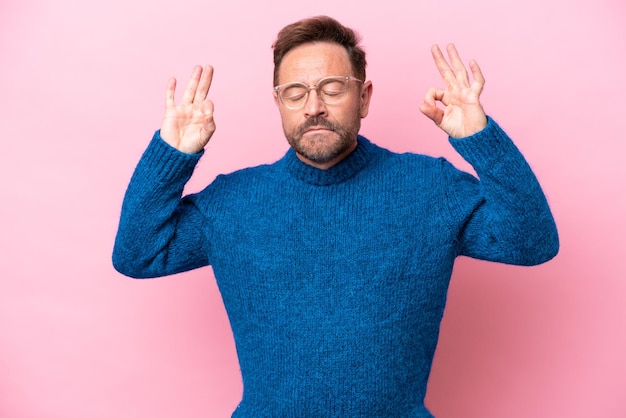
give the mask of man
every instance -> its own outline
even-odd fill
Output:
[[[558,239],[553,219],[537,180],[513,143],[491,118],[487,117],[478,99],[485,80],[476,62],[470,62],[473,83],[452,44],[447,48],[449,63],[436,45],[431,51],[446,87],[431,89],[419,109],[447,134],[454,147],[473,165],[481,181],[452,167],[447,161],[416,154],[394,154],[359,136],[360,120],[367,115],[373,86],[365,77],[365,57],[354,31],[325,16],[292,23],[280,32],[274,46],[274,97],[291,150],[278,162],[220,176],[202,192],[181,198],[183,189],[215,128],[212,103],[208,98],[213,69],[196,67],[179,104],[174,102],[175,79],[167,85],[165,118],[139,163],[126,193],[113,255],[114,266],[122,273],[137,278],[163,276],[211,264],[231,323],[243,378],[243,398],[233,417],[432,417],[423,403],[454,260],[459,255],[513,264],[532,265],[547,261],[558,252]]]

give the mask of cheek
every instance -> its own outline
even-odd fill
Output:
[[[288,118],[288,114],[285,113],[281,107],[279,107],[279,113],[281,120],[282,124],[285,125],[287,124]]]
[[[298,118],[292,113],[294,112],[289,112],[281,111],[280,114],[282,125],[284,130],[288,131],[292,131],[297,128],[298,124]]]
[[[337,116],[338,120],[345,124],[346,123],[353,124],[355,120],[360,120],[361,110],[360,103],[357,99],[346,104],[346,106],[342,108],[340,113],[337,113],[336,118]]]

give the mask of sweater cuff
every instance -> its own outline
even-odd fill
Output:
[[[183,178],[186,180],[190,177],[196,165],[204,153],[204,150],[194,154],[190,154],[182,152],[173,147],[163,140],[160,135],[160,130],[157,130],[144,153],[141,159],[141,164],[146,172],[158,179],[161,182],[169,182]]]
[[[509,137],[491,117],[487,116],[487,124],[484,129],[470,136],[463,138],[449,138],[450,142],[457,152],[463,156],[474,168],[487,166],[499,161],[506,155],[511,155],[511,153],[519,153],[518,149]]]

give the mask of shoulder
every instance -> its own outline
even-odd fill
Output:
[[[380,168],[386,172],[423,179],[432,175],[439,175],[445,172],[451,172],[458,171],[449,161],[442,157],[437,157],[419,153],[411,152],[395,152],[378,146],[380,150],[377,162]]]
[[[374,145],[378,150],[370,168],[370,174],[376,179],[386,184],[394,190],[402,190],[406,193],[413,194],[417,193],[422,196],[433,196],[454,193],[454,190],[469,188],[474,189],[478,183],[478,179],[472,175],[457,168],[445,158],[412,152],[396,152]]]
[[[249,199],[251,195],[258,194],[259,190],[267,188],[279,181],[281,177],[276,167],[277,163],[265,164],[243,168],[229,173],[220,174],[200,192],[194,195],[194,199],[205,202],[208,205],[214,205],[220,202],[235,200],[239,201]]]

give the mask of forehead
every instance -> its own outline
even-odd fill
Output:
[[[291,50],[284,56],[279,68],[278,74],[279,84],[294,81],[299,81],[311,84],[324,77],[334,75],[338,75],[345,76],[352,75],[352,68],[347,51],[344,47],[336,43],[324,42],[316,42],[301,45]]]

